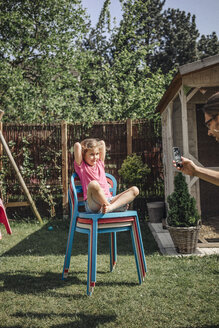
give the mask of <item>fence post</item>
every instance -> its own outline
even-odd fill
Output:
[[[68,158],[67,139],[67,124],[64,120],[61,125],[61,132],[62,152],[62,182],[63,196],[62,203],[63,213],[63,217],[65,217],[68,213]]]
[[[127,119],[126,127],[127,133],[127,155],[128,155],[132,154],[132,121],[129,117],[129,119]]]

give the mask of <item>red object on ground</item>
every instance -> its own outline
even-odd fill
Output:
[[[0,198],[0,223],[4,224],[7,232],[8,234],[12,234],[12,230],[11,230],[10,226],[6,213],[2,200]]]

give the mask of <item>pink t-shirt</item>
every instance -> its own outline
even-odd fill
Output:
[[[85,161],[82,161],[81,165],[78,165],[75,160],[74,162],[74,166],[75,170],[79,177],[81,182],[83,191],[84,199],[85,201],[87,198],[87,191],[89,182],[93,181],[94,180],[98,182],[103,190],[106,196],[107,197],[111,197],[110,191],[109,190],[109,186],[107,182],[105,174],[104,163],[100,160],[98,161],[97,161],[96,165],[92,166],[88,165]]]

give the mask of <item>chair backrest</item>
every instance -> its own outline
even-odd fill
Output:
[[[69,201],[71,202],[72,210],[74,207],[74,211],[78,211],[78,207],[84,206],[83,192],[81,182],[77,173],[73,173],[71,177],[69,189]],[[117,182],[115,178],[115,177],[108,173],[106,173],[106,175],[107,181],[109,185],[109,189],[112,196],[115,196],[116,194],[117,186]]]

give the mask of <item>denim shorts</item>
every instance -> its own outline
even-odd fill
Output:
[[[96,212],[91,210],[88,204],[88,202],[86,199],[85,204],[85,211],[88,213],[101,213],[101,208],[100,210]],[[107,200],[110,204],[111,202],[113,198],[114,197],[111,197],[107,198]]]

